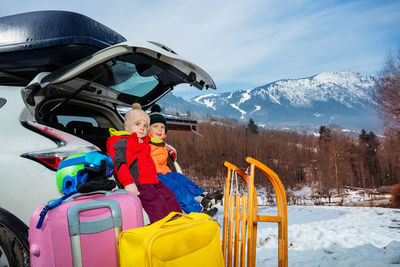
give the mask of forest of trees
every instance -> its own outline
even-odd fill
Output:
[[[167,142],[175,147],[178,151],[178,161],[185,174],[206,188],[222,188],[225,182],[226,170],[223,164],[228,161],[242,168],[246,168],[245,157],[250,156],[262,162],[277,173],[286,188],[295,189],[306,185],[323,194],[335,189],[339,194],[345,185],[349,187],[377,188],[383,185],[392,185],[400,182],[400,145],[399,138],[395,135],[380,139],[371,131],[362,130],[358,138],[353,138],[329,127],[321,126],[319,130],[319,137],[290,132],[271,130],[255,130],[226,118],[199,124],[198,130],[204,137],[199,136],[190,132],[169,132]],[[269,183],[264,176],[257,174],[256,179],[256,186],[270,188]]]

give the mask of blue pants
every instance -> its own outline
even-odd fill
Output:
[[[170,172],[165,175],[161,173],[157,174],[159,180],[172,190],[176,197],[178,201],[180,206],[185,213],[195,212],[199,212],[202,210],[202,206],[193,198],[199,196],[206,191],[198,186],[185,176],[180,173]]]

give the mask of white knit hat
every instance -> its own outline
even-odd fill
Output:
[[[124,126],[125,131],[131,132],[132,131],[130,130],[133,124],[140,120],[146,121],[150,126],[150,120],[149,116],[146,112],[141,109],[141,105],[139,103],[135,103],[133,104],[132,105],[132,110],[128,111],[125,115],[125,119]]]

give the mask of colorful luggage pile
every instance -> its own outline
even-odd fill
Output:
[[[220,232],[218,224],[210,219],[209,215],[202,213],[192,213],[188,214],[170,213],[166,218],[144,227],[142,204],[137,196],[122,189],[110,190],[116,186],[109,178],[112,174],[112,162],[107,154],[99,152],[90,152],[73,155],[60,164],[62,171],[57,171],[57,183],[60,189],[66,194],[61,198],[38,207],[31,215],[29,232],[30,254],[31,267],[42,266],[176,266],[224,266],[220,238]]]

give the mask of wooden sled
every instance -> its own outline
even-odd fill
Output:
[[[255,266],[256,256],[257,226],[258,222],[273,222],[278,223],[278,267],[288,266],[288,241],[287,218],[287,202],[284,188],[277,174],[260,162],[248,156],[245,161],[251,166],[248,174],[239,168],[229,162],[225,162],[224,165],[228,170],[225,184],[224,205],[223,230],[222,245],[224,260],[227,267],[247,266],[251,267]],[[278,211],[278,216],[266,216],[258,214],[257,194],[254,185],[254,174],[256,168],[262,172],[269,180],[272,184],[276,194],[276,199]],[[248,189],[248,196],[244,195],[238,192],[233,193],[231,189],[231,183],[232,173],[242,178],[246,184]]]

